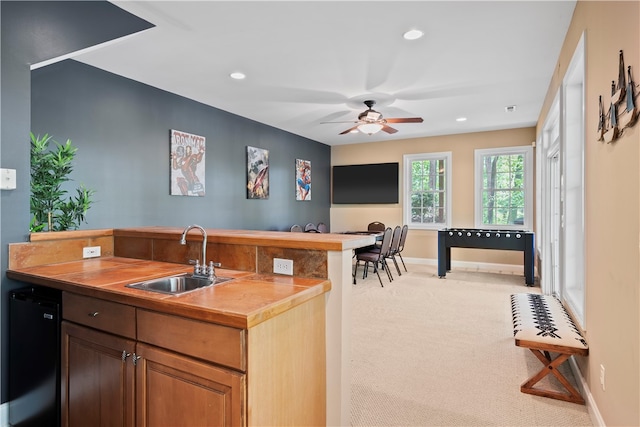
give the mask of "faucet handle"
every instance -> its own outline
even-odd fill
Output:
[[[212,261],[210,261],[209,264],[208,268],[206,268],[204,269],[206,273],[210,279],[214,279],[216,275],[215,274],[215,267],[221,267],[221,263],[215,263]]]
[[[194,270],[194,274],[197,275],[201,273],[201,268],[202,268],[198,260],[195,261]]]

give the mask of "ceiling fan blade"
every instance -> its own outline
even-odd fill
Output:
[[[345,120],[356,121],[353,119],[349,119],[352,115],[352,111],[348,110],[343,110],[341,111],[336,111],[326,115],[317,119],[319,123],[327,122],[331,122],[335,120]]]
[[[358,126],[354,126],[354,127],[348,129],[340,133],[339,134],[339,135],[343,135],[349,133],[354,130],[356,130]]]
[[[395,129],[386,125],[385,124],[381,130],[389,134],[393,134],[399,131]]]
[[[359,123],[359,121],[350,120],[348,121],[336,121],[320,122],[320,124],[324,124],[341,123]]]
[[[387,123],[422,123],[423,119],[420,117],[414,117],[412,118],[389,118],[385,119]]]

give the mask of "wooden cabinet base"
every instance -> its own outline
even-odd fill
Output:
[[[105,314],[127,315],[136,324],[135,335],[129,328],[113,326],[123,322],[96,321],[96,305],[103,304],[94,298],[76,299],[75,306],[63,308],[62,393],[62,426],[67,427],[106,426],[245,426],[249,425],[290,426],[322,426],[326,424],[326,382],[325,295],[320,295],[247,329],[238,329],[115,303]],[[122,337],[124,333],[134,335],[135,339]],[[127,314],[134,309],[135,315]]]
[[[77,325],[64,321],[62,325],[62,376],[61,380],[62,394],[62,426],[134,426],[134,366],[129,362],[123,361],[122,352],[133,355],[135,348],[134,341]]]
[[[159,426],[163,425],[174,426],[180,425],[191,426],[239,426],[246,425],[243,414],[243,407],[242,403],[245,399],[245,375],[150,346],[138,343],[137,353],[141,358],[136,366],[137,392],[136,406],[138,426]]]

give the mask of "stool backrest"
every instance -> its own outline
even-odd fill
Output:
[[[391,246],[392,236],[393,232],[391,228],[387,227],[384,232],[383,237],[383,238],[380,249],[380,257],[383,258],[387,257],[389,253]]]
[[[368,225],[367,231],[385,231],[385,224],[384,224],[380,222],[376,221],[371,223]]]
[[[307,223],[304,228],[304,231],[307,232],[316,232],[318,231],[315,225],[316,224],[311,223]]]
[[[402,235],[402,229],[400,226],[396,226],[394,229],[392,237],[392,241],[390,246],[389,255],[393,255],[399,252],[399,246]]]
[[[398,252],[401,252],[404,248],[407,235],[408,231],[408,225],[404,224],[406,225],[403,225],[398,250]]]

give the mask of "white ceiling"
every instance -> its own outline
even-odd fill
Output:
[[[536,123],[576,1],[370,1],[112,1],[118,6],[156,25],[151,29],[78,55],[74,59],[229,112],[330,145],[347,144],[532,126]],[[349,123],[322,124],[327,121],[355,121],[359,113],[367,108],[361,103],[369,98],[377,101],[375,109],[387,117],[423,117],[424,123],[394,124],[397,134],[337,134],[353,125]],[[402,34],[413,27],[425,32],[424,38],[414,41],[403,40]],[[228,75],[235,70],[245,73],[247,78],[241,81],[231,80]],[[508,114],[504,107],[516,104],[516,111]],[[466,122],[456,122],[457,117],[468,117]]]

